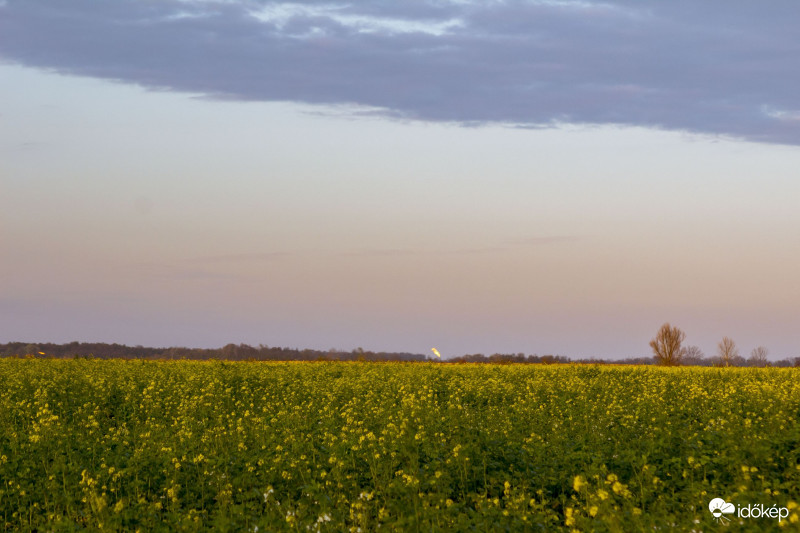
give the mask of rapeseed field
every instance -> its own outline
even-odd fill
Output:
[[[385,363],[255,363],[0,359],[0,530],[5,531],[416,531],[798,531],[800,516],[800,371],[792,369],[420,364]],[[710,500],[784,507],[790,514],[782,519],[731,517],[726,526],[708,510]]]

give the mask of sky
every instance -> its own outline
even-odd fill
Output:
[[[256,0],[1,0],[0,5],[0,342],[117,342],[131,345],[219,347],[231,342],[303,348],[429,353],[435,345],[445,357],[474,353],[561,354],[578,359],[650,356],[649,341],[665,321],[677,326],[710,357],[723,336],[734,338],[743,357],[759,344],[768,347],[771,359],[800,356],[800,179],[800,104],[796,2],[684,1],[491,1],[447,0],[285,3]]]

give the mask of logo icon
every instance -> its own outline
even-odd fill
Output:
[[[709,510],[718,522],[727,523],[731,519],[723,515],[727,514],[731,514],[735,512],[735,508],[734,504],[725,502],[722,498],[713,498],[709,504]]]

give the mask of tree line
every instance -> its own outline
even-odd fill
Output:
[[[321,350],[272,347],[264,345],[252,346],[245,344],[228,344],[221,348],[193,348],[179,347],[157,348],[119,344],[71,342],[67,344],[12,342],[0,345],[0,356],[9,357],[91,358],[104,359],[187,360],[275,361],[314,361],[318,360],[345,361],[426,361],[426,355],[401,352],[372,352],[358,348],[351,351],[342,351],[337,349]]]
[[[791,366],[800,367],[800,357],[789,358],[772,362],[768,360],[769,350],[763,346],[758,346],[752,349],[747,358],[741,355],[735,342],[731,338],[726,336],[722,338],[717,345],[717,353],[708,359],[698,346],[682,346],[686,334],[679,327],[664,323],[650,342],[650,346],[653,351],[655,364],[667,366],[692,365],[697,366],[719,366],[723,367],[736,366],[764,367],[769,366]]]
[[[767,348],[758,347],[753,350],[748,358],[741,357],[733,341],[726,337],[721,341],[718,354],[707,358],[697,346],[682,346],[685,335],[679,328],[664,324],[650,344],[654,355],[619,359],[585,358],[574,359],[561,355],[543,355],[518,353],[470,354],[444,359],[433,359],[429,355],[404,352],[376,352],[358,348],[348,351],[333,348],[326,350],[302,349],[283,347],[272,347],[262,344],[251,346],[247,344],[228,344],[220,348],[195,348],[177,347],[159,348],[118,344],[73,342],[64,344],[19,342],[0,343],[0,357],[69,358],[168,360],[287,361],[330,361],[417,362],[432,361],[448,364],[481,363],[492,364],[613,364],[719,366],[753,366],[800,367],[800,357],[788,358],[778,361],[767,361]]]

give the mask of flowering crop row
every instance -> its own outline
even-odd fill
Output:
[[[4,359],[0,369],[0,530],[281,531],[634,531],[657,528],[708,530],[716,526],[707,504],[713,497],[789,507],[791,514],[781,526],[797,528],[800,493],[800,372],[792,369],[755,369],[411,364],[170,362]]]

